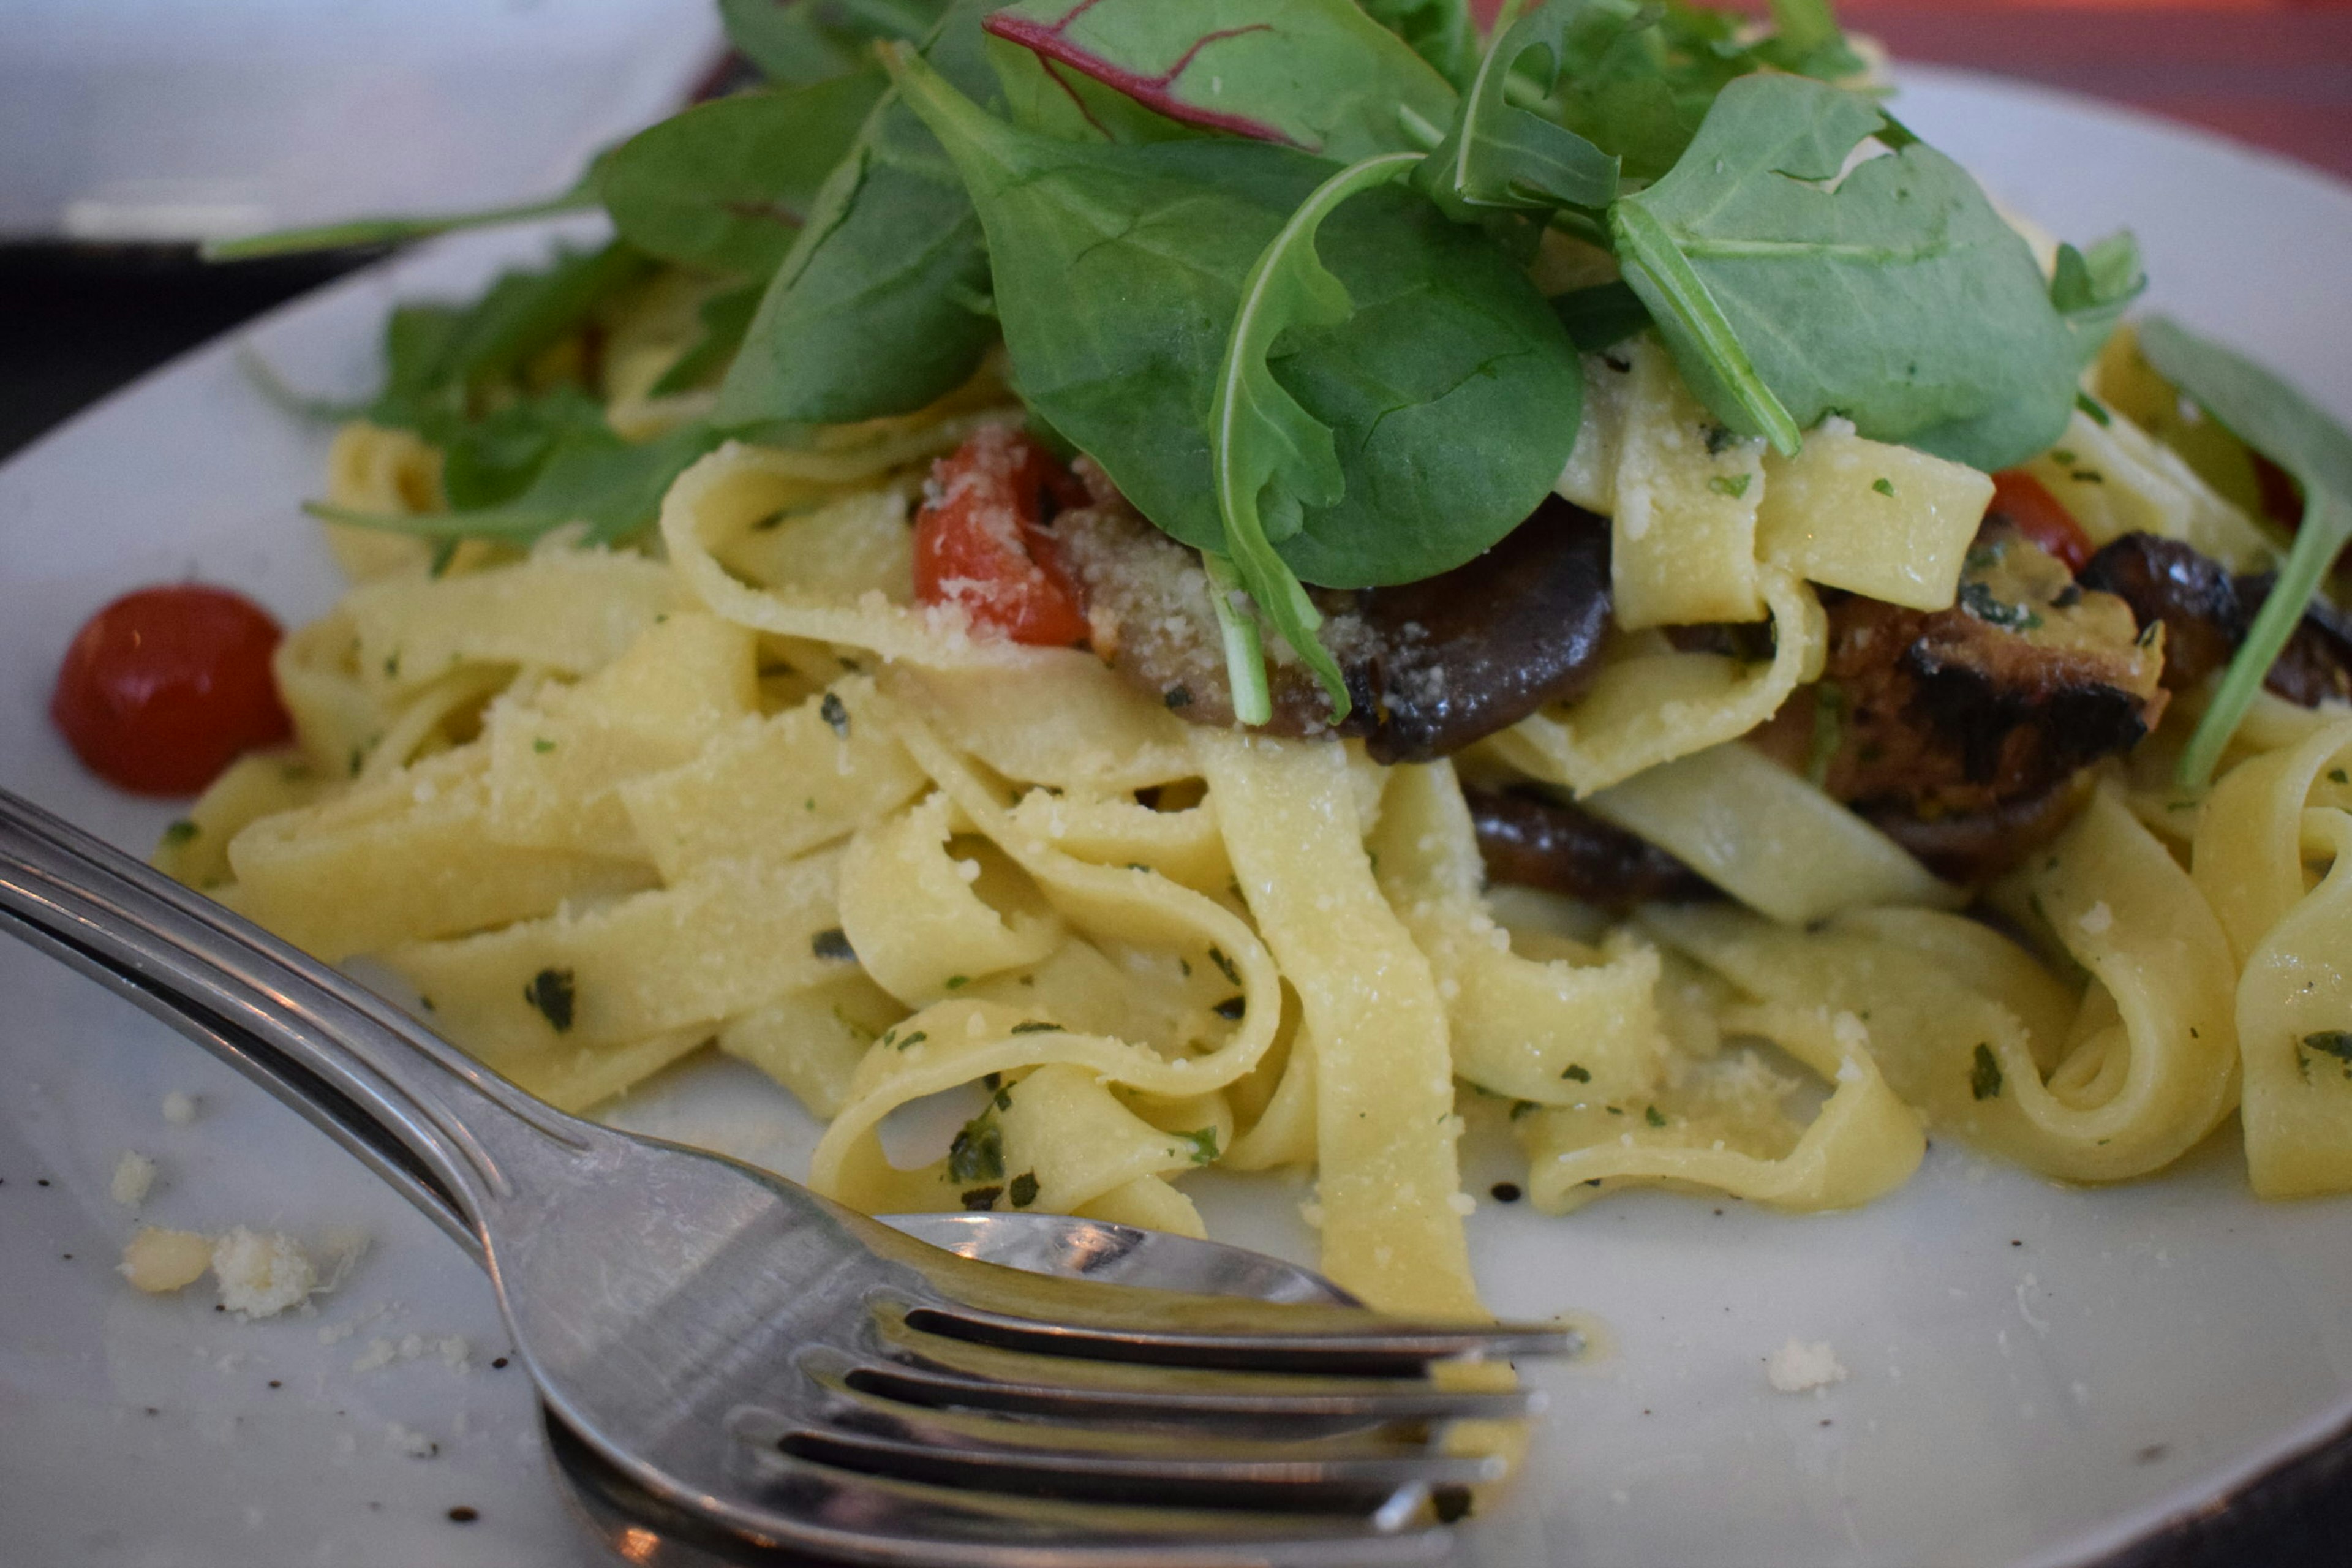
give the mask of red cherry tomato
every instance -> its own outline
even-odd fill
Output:
[[[51,703],[51,718],[86,765],[111,784],[146,795],[186,795],[201,790],[243,751],[287,740],[292,725],[276,690],[270,661],[281,630],[265,612],[238,595],[196,584],[140,589],[103,607],[84,625],[67,649]]]
[[[1089,632],[1078,592],[1061,565],[1045,522],[1047,501],[1072,505],[1084,499],[1072,479],[1040,445],[1016,430],[992,426],[978,432],[953,454],[934,465],[929,499],[917,517],[913,569],[917,601],[924,605],[960,605],[974,629],[1034,646],[1082,647]]]
[[[1995,490],[1987,516],[2003,518],[2045,552],[2062,561],[2071,573],[2079,573],[2095,551],[2091,540],[2063,506],[2036,478],[2015,468],[1992,475]]]

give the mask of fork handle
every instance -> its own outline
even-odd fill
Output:
[[[117,991],[220,1057],[341,1143],[481,1259],[480,1218],[516,1191],[516,1177],[542,1157],[574,1155],[587,1148],[597,1130],[553,1110],[466,1057],[389,1002],[228,910],[17,795],[0,789],[0,928]]]

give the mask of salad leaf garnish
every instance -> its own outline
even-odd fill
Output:
[[[870,68],[797,89],[744,93],[695,106],[639,133],[606,154],[597,189],[621,236],[645,253],[719,272],[765,278],[772,274],[794,239],[826,177],[846,154],[886,84],[879,72]]]
[[[1231,0],[1213,7],[1171,5],[1165,0],[1021,0],[985,17],[988,34],[1115,89],[1164,117],[1204,129],[1291,145],[1342,162],[1423,146],[1405,132],[1404,113],[1441,125],[1453,115],[1455,92],[1430,64],[1350,0]]]
[[[2284,380],[2241,355],[2192,332],[2168,319],[2156,316],[2139,325],[2138,351],[2157,371],[2246,444],[2293,475],[2304,491],[2305,511],[2275,581],[2177,764],[2176,782],[2185,789],[2203,788],[2265,678],[2315,597],[2333,562],[2352,536],[2352,434]]]
[[[1355,312],[1349,291],[1316,256],[1316,237],[1326,219],[1349,197],[1392,180],[1422,158],[1408,151],[1368,157],[1334,174],[1307,196],[1261,254],[1245,282],[1216,381],[1210,416],[1211,453],[1226,552],[1243,586],[1322,683],[1336,719],[1346,716],[1350,701],[1337,662],[1313,636],[1322,618],[1273,545],[1299,532],[1305,506],[1334,507],[1347,491],[1330,430],[1276,380],[1267,362],[1278,337],[1291,329],[1338,326]],[[1245,723],[1261,724],[1271,715],[1264,669],[1231,668],[1236,715]]]
[[[807,221],[774,276],[721,387],[715,418],[729,428],[771,422],[841,423],[911,411],[941,397],[970,378],[997,337],[997,323],[974,305],[991,296],[989,262],[978,220],[960,178],[931,133],[893,89],[877,100],[851,150],[823,184]],[[988,0],[959,0],[923,51],[930,65],[966,95],[992,98],[996,79],[986,60],[979,23]]]
[[[598,203],[596,165],[593,165],[571,188],[544,200],[434,216],[375,216],[276,231],[236,239],[206,241],[198,249],[202,260],[222,262],[344,248],[396,245],[465,230],[507,225],[593,209]]]
[[[698,320],[703,333],[665,373],[649,391],[657,397],[688,391],[730,364],[738,353],[766,290],[766,279],[756,279],[708,297],[698,309]]]
[[[1552,298],[1549,303],[1575,346],[1581,352],[1595,353],[1610,348],[1652,325],[1648,310],[1633,287],[1620,280],[1577,289]]]
[[[2052,302],[2074,337],[2078,364],[2086,367],[2096,359],[2126,308],[2147,286],[2136,237],[2126,229],[2107,237],[2084,251],[2068,243],[2060,245],[2050,289]]]
[[[555,443],[526,489],[499,504],[437,513],[386,516],[311,502],[305,510],[322,520],[443,540],[487,539],[524,545],[558,528],[576,523],[584,525],[581,543],[613,544],[633,536],[655,520],[663,496],[679,473],[719,444],[719,434],[703,425],[689,425],[640,446],[623,441],[600,424],[597,428],[571,431]]]
[[[1294,213],[1333,172],[1328,163],[1273,144],[1220,138],[1137,146],[1060,142],[1024,133],[990,116],[917,60],[897,56],[899,86],[956,159],[986,227],[995,292],[1015,381],[1030,406],[1098,462],[1147,519],[1195,549],[1227,552],[1207,433],[1219,368],[1252,268]],[[1333,507],[1305,506],[1299,530],[1275,549],[1301,581],[1344,588],[1416,581],[1467,561],[1521,522],[1554,482],[1575,438],[1583,380],[1571,344],[1529,279],[1476,230],[1454,224],[1407,188],[1385,184],[1345,204],[1324,223],[1318,253],[1357,306],[1340,325],[1292,329],[1274,344],[1273,375],[1333,437],[1346,492]]]
[[[1481,37],[1466,0],[1362,0],[1361,9],[1374,20],[1396,35],[1457,89],[1466,89],[1479,63]]]
[[[871,63],[870,46],[878,39],[921,40],[937,23],[945,7],[940,0],[718,0],[722,20],[732,46],[771,79],[789,86],[805,86],[857,70]]]
[[[1542,59],[1533,79],[1544,96],[1556,92],[1573,64],[1590,55],[1598,36],[1614,36],[1634,13],[1629,0],[1549,0],[1494,39],[1464,96],[1451,129],[1418,176],[1423,189],[1448,210],[1488,208],[1547,211],[1566,206],[1600,211],[1618,194],[1619,161],[1555,120],[1513,103],[1513,88],[1528,79],[1518,74],[1530,56]]]
[[[1989,471],[2011,465],[2045,449],[2064,427],[2075,395],[2075,338],[2056,312],[2027,244],[2002,221],[1965,170],[1899,130],[1868,100],[1799,76],[1752,75],[1726,86],[1676,167],[1654,187],[1621,198],[1608,215],[1627,280],[1643,297],[1690,386],[1729,427],[1793,452],[1800,430],[1839,412],[1870,438],[1902,443]],[[1871,138],[1895,149],[1845,169],[1847,157]]]

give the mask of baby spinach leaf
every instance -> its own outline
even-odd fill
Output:
[[[2060,245],[2051,288],[2052,302],[2074,337],[2078,363],[2085,367],[2095,360],[2129,303],[2145,291],[2147,282],[2135,237],[2127,229],[2104,238],[2084,252],[2068,244]]]
[[[2138,350],[2155,369],[2245,443],[2291,474],[2303,489],[2305,508],[2294,542],[2276,579],[2178,763],[2177,783],[2191,790],[2204,786],[2276,658],[2293,634],[2337,555],[2352,537],[2352,434],[2288,383],[2245,358],[2158,316],[2141,323]]]
[[[846,154],[886,84],[878,72],[869,68],[801,89],[743,93],[695,106],[639,133],[609,153],[601,169],[598,190],[621,235],[639,249],[667,259],[715,271],[768,277],[788,251],[824,179]]]
[[[652,522],[668,486],[685,468],[719,444],[720,434],[703,425],[687,426],[642,446],[625,443],[601,426],[572,432],[556,443],[527,489],[499,504],[439,513],[397,516],[357,512],[315,502],[305,510],[324,520],[444,540],[478,538],[523,544],[565,524],[584,523],[583,543],[612,543],[626,539]]]
[[[990,116],[918,62],[899,60],[899,86],[957,160],[986,226],[999,309],[1016,380],[1030,406],[1098,462],[1147,518],[1179,540],[1208,552],[1226,552],[1208,434],[1222,354],[1253,268],[1286,222],[1333,171],[1328,163],[1272,144],[1221,139],[1141,146],[1067,143],[1026,134]],[[1476,555],[1522,521],[1549,489],[1574,441],[1583,384],[1572,346],[1530,281],[1475,230],[1453,223],[1411,190],[1387,184],[1346,203],[1325,221],[1318,253],[1356,305],[1346,322],[1285,332],[1268,360],[1274,377],[1332,436],[1345,489],[1337,505],[1303,507],[1300,529],[1275,550],[1302,581],[1342,587],[1418,581]]]
[[[1020,0],[984,19],[989,34],[1110,87],[1160,114],[1183,123],[1301,148],[1341,162],[1424,146],[1407,132],[1402,113],[1442,126],[1454,112],[1454,90],[1426,61],[1349,0],[1228,0],[1214,7],[1171,5],[1165,0]]]
[[[982,307],[990,293],[988,260],[980,224],[960,178],[931,133],[892,89],[877,101],[852,149],[819,191],[808,219],[769,286],[720,390],[716,417],[727,428],[774,421],[838,423],[911,411],[940,397],[971,377],[998,332]],[[992,96],[993,77],[985,60],[979,23],[987,0],[959,0],[934,35],[924,58],[966,93]]]
[[[1456,216],[1468,216],[1471,209],[1501,208],[1542,212],[1568,206],[1597,211],[1606,206],[1618,191],[1619,161],[1557,121],[1510,101],[1516,72],[1529,55],[1543,59],[1534,77],[1541,93],[1553,93],[1574,65],[1623,29],[1635,14],[1631,0],[1547,0],[1493,40],[1461,101],[1450,130],[1416,178],[1425,193]]]
[[[1457,89],[1467,89],[1480,58],[1481,35],[1465,0],[1363,0],[1362,9],[1377,22],[1395,34]]]
[[[945,6],[937,0],[719,0],[719,11],[731,45],[772,79],[789,85],[804,86],[856,71],[870,64],[870,45],[878,38],[919,41],[937,23]]]
[[[1792,452],[1801,431],[1832,412],[1845,415],[1866,437],[1901,443],[1990,471],[2042,451],[2063,428],[2074,399],[2075,341],[2053,307],[2030,250],[1957,164],[1900,132],[1867,100],[1798,76],[1753,75],[1731,82],[1717,98],[1692,144],[1664,181],[1616,202],[1609,217],[1627,280],[1643,299],[1693,389],[1727,426]],[[1903,146],[1838,174],[1856,145],[1880,135]]]
[[[1337,718],[1345,717],[1350,700],[1337,662],[1314,637],[1321,617],[1273,545],[1299,532],[1305,505],[1328,509],[1344,499],[1346,486],[1330,430],[1276,380],[1267,361],[1279,336],[1294,328],[1329,327],[1346,322],[1355,309],[1348,291],[1316,255],[1316,238],[1324,222],[1347,198],[1394,179],[1421,158],[1409,151],[1369,157],[1329,177],[1301,204],[1260,256],[1245,281],[1218,375],[1210,412],[1211,455],[1226,552],[1244,589],[1322,683]],[[1263,665],[1229,670],[1237,715],[1244,723],[1263,723],[1270,711]]]

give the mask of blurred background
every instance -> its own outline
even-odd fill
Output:
[[[119,385],[184,349],[372,258],[354,252],[204,268],[194,261],[193,241],[367,214],[446,211],[534,200],[561,191],[593,151],[710,87],[725,70],[724,43],[711,0],[7,0],[0,58],[0,457]],[[1849,27],[1878,37],[1897,59],[1990,71],[2126,104],[2200,126],[2352,179],[2352,0],[1857,0],[1841,9]]]

